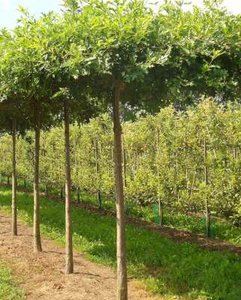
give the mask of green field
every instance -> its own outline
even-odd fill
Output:
[[[195,245],[187,243],[176,243],[153,232],[143,229],[138,228],[132,225],[127,225],[127,245],[128,267],[130,276],[139,280],[151,291],[158,294],[163,295],[164,299],[197,299],[228,300],[240,300],[241,290],[241,257],[230,253],[222,253],[203,250]],[[74,245],[75,249],[85,253],[88,258],[96,262],[111,266],[115,268],[115,219],[111,217],[101,216],[93,214],[81,209],[73,208],[73,227]],[[63,204],[53,202],[43,197],[41,208],[42,231],[45,235],[64,245],[64,208]],[[30,225],[32,222],[32,197],[23,193],[18,193],[19,209],[19,217]],[[11,199],[11,192],[10,188],[0,188],[1,210],[10,211]]]

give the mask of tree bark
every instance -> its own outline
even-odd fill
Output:
[[[12,123],[12,235],[17,236],[17,196],[16,189],[17,185],[16,168],[16,120],[14,119]]]
[[[39,110],[36,106],[35,109],[35,139],[34,160],[34,205],[33,226],[33,236],[34,252],[37,253],[42,251],[41,239],[40,232],[40,200],[39,193],[40,195],[39,186],[39,164],[40,142],[40,117]]]
[[[209,239],[211,236],[211,221],[210,210],[208,196],[206,196],[205,206],[206,216],[206,234]],[[208,188],[209,182],[209,178],[207,162],[207,148],[206,139],[204,139],[204,162],[205,160],[204,168],[204,172],[205,184]]]
[[[49,186],[45,185],[45,196],[48,196],[48,187]]]
[[[61,186],[60,195],[61,200],[65,199],[64,198],[64,188],[62,187]]]
[[[124,174],[123,172],[124,178],[124,188],[127,188],[127,158],[125,144],[124,134],[122,137],[123,157],[123,168]]]
[[[162,199],[161,201],[160,188],[161,183],[160,180],[160,172],[159,167],[157,163],[157,159],[159,159],[160,151],[160,130],[158,127],[157,131],[156,148],[156,167],[157,183],[158,187],[157,185],[158,204],[159,223],[160,226],[164,225],[163,224],[164,215],[163,204]]]
[[[125,224],[124,201],[123,179],[122,160],[122,139],[121,141],[122,129],[120,119],[120,101],[122,86],[121,82],[117,81],[115,83],[113,97],[113,120],[114,142],[114,160],[115,178],[116,200],[116,207],[117,229],[117,300],[127,300],[128,296],[127,287],[127,271],[126,258],[125,235]]]
[[[160,198],[160,196],[158,196],[158,204],[159,220],[159,225],[162,226],[164,222],[163,223],[164,219],[164,215],[163,204]]]
[[[94,142],[95,160],[96,177],[96,181],[97,189],[96,196],[99,208],[100,209],[102,209],[102,199],[101,195],[100,180],[100,172],[99,155],[99,144],[97,139],[95,139]]]
[[[74,272],[73,261],[73,255],[72,234],[72,230],[71,207],[71,177],[70,154],[70,137],[69,122],[70,124],[69,117],[69,106],[68,99],[65,99],[64,106],[64,113],[65,135],[65,212],[66,246],[66,268],[65,270],[66,274],[71,274]]]
[[[80,204],[80,189],[78,186],[77,191],[77,203]]]

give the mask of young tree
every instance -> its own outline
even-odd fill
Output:
[[[137,98],[128,97],[128,89],[137,90],[138,83],[143,80],[149,69],[156,61],[161,62],[165,62],[166,58],[166,49],[161,49],[162,51],[158,52],[158,60],[150,49],[155,43],[153,36],[153,13],[146,7],[142,1],[110,1],[105,3],[98,1],[92,1],[89,5],[83,6],[82,1],[70,1],[74,10],[81,11],[81,18],[85,21],[84,25],[86,29],[90,30],[87,42],[93,54],[93,60],[97,68],[93,74],[96,74],[95,86],[102,85],[102,89],[97,89],[101,96],[105,92],[107,102],[111,105],[113,113],[114,153],[114,165],[116,200],[117,236],[117,299],[122,300],[127,300],[127,272],[125,244],[125,212],[122,160],[122,138],[121,140],[122,129],[120,115],[120,103],[127,103],[133,104],[137,102]],[[101,101],[104,97],[99,97]]]
[[[34,204],[33,227],[33,242],[34,252],[38,252],[42,251],[40,232],[40,220],[39,177],[39,160],[40,138],[40,131],[53,123],[53,113],[54,105],[48,101],[50,93],[54,91],[50,86],[52,82],[50,79],[48,67],[48,58],[46,55],[46,42],[48,39],[48,30],[55,21],[53,16],[47,15],[38,21],[29,16],[27,12],[23,11],[21,21],[8,38],[8,46],[1,59],[1,79],[2,85],[6,90],[5,92],[10,95],[15,94],[15,98],[17,98],[22,108],[22,112],[28,123],[34,129],[35,135],[34,168]]]

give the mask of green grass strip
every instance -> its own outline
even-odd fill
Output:
[[[22,290],[18,287],[14,281],[11,276],[10,271],[6,266],[1,263],[0,264],[0,299],[3,300],[17,300],[24,299],[24,295]]]

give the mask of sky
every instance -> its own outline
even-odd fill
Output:
[[[13,28],[16,24],[19,15],[18,10],[19,5],[23,6],[29,10],[33,14],[38,17],[42,13],[50,11],[56,11],[56,12],[61,10],[61,6],[62,0],[0,0],[0,28],[5,27],[9,28]],[[224,0],[224,4],[230,12],[235,13],[241,13],[241,0]],[[191,2],[196,5],[202,5],[202,0],[191,0],[187,2]],[[155,0],[151,2],[160,3],[163,0]]]

